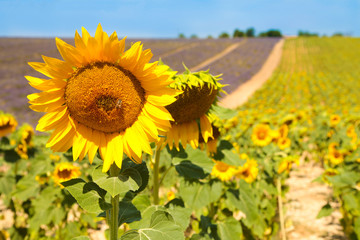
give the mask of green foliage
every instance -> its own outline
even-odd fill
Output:
[[[245,31],[245,35],[248,37],[255,37],[255,29],[253,28],[249,28]]]
[[[329,203],[327,203],[327,204],[323,206],[321,210],[319,212],[316,218],[318,219],[319,218],[326,217],[331,215],[333,211],[333,209]]]
[[[300,30],[298,33],[298,36],[301,37],[318,37],[318,33],[312,33],[308,31],[304,31]]]
[[[242,31],[238,29],[235,29],[233,34],[233,38],[241,37],[245,37],[245,33]]]
[[[76,178],[62,183],[62,184],[70,193],[76,200],[81,207],[85,210],[89,212],[98,214],[103,211],[111,208],[110,204],[105,202],[105,197],[106,191],[100,188],[96,183],[92,182],[87,182],[80,178]]]
[[[186,38],[184,34],[182,33],[181,32],[178,36],[178,38],[183,39],[185,39]]]
[[[272,30],[269,30],[265,32],[261,32],[259,35],[259,37],[282,37],[282,35],[280,31],[279,30],[275,30],[271,29]]]
[[[165,240],[168,239],[185,239],[183,232],[180,226],[176,224],[174,219],[171,214],[166,211],[161,210],[157,210],[152,213],[148,224],[143,223],[139,225],[143,227],[141,228],[128,231],[123,235],[121,236],[121,240],[152,239],[156,240],[161,239]],[[148,223],[148,221],[145,222]]]
[[[220,38],[230,38],[230,35],[228,33],[224,32],[220,34],[219,37]]]

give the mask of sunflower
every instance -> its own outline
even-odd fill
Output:
[[[335,127],[340,121],[341,120],[340,116],[336,114],[332,114],[330,117],[330,125],[331,127]]]
[[[13,145],[17,144],[15,150],[19,156],[23,159],[28,159],[28,149],[34,148],[33,147],[33,140],[34,130],[32,126],[28,124],[25,124],[20,127],[20,128],[16,133],[16,140],[12,139],[13,141]]]
[[[239,178],[243,179],[248,183],[252,183],[256,178],[258,174],[258,165],[256,161],[248,158],[248,159],[244,165],[243,166],[239,166],[236,172],[236,176]]]
[[[80,168],[71,164],[72,163],[64,162],[62,163],[60,163],[57,165],[56,166],[52,176],[56,184],[62,186],[61,183],[62,182],[67,181],[71,179],[79,177],[81,175]]]
[[[201,133],[204,142],[207,143],[209,138],[213,139],[213,131],[211,123],[209,109],[217,102],[217,97],[222,90],[223,85],[218,82],[220,80],[219,76],[213,76],[207,71],[203,71],[192,73],[186,68],[186,70],[183,74],[174,76],[175,81],[171,86],[172,88],[184,91],[177,98],[175,102],[165,107],[171,114],[174,120],[171,123],[171,129],[167,132],[165,144],[168,144],[170,149],[172,149],[174,145],[178,151],[180,140],[184,148],[188,143],[195,149],[199,144],[199,133]]]
[[[338,175],[339,173],[336,169],[330,168],[329,168],[325,170],[322,175],[322,180],[329,185],[331,185],[331,184],[328,178],[334,176]]]
[[[265,146],[271,143],[273,136],[272,130],[270,129],[269,125],[265,124],[259,124],[254,127],[251,137],[255,145],[261,146]]]
[[[292,166],[295,162],[296,165],[299,165],[299,158],[295,156],[287,156],[289,157],[285,157],[281,162],[278,169],[278,173],[280,174],[286,171],[288,174],[292,168]]]
[[[328,155],[327,156],[331,163],[335,165],[337,165],[343,162],[344,160],[344,154],[340,151],[336,149],[335,149],[331,151],[330,151]]]
[[[346,131],[347,136],[350,138],[352,138],[357,135],[355,130],[355,126],[354,125],[350,125],[350,127],[349,125]]]
[[[167,195],[167,200],[170,201],[174,199],[175,197],[175,193],[174,192],[170,190],[170,191],[167,192],[166,197]]]
[[[215,164],[212,170],[211,175],[215,177],[220,179],[222,181],[228,181],[233,177],[236,172],[236,168],[224,162],[214,160]]]
[[[18,123],[17,122],[15,118],[11,115],[10,114],[6,114],[0,111],[0,138],[7,135],[8,134],[14,132],[16,128]]]
[[[279,137],[282,138],[286,138],[288,135],[289,130],[288,125],[285,124],[281,125],[281,126],[278,131],[279,133]]]
[[[281,150],[283,150],[291,146],[291,141],[290,139],[286,137],[287,138],[280,138],[278,141],[278,145]]]
[[[338,143],[334,142],[333,142],[329,144],[328,149],[329,152],[335,151],[337,146],[338,146]]]
[[[50,177],[49,178],[48,174],[40,174],[42,175],[37,175],[35,178],[36,181],[41,185],[43,185],[49,181]]]
[[[72,147],[73,159],[83,159],[87,153],[91,164],[98,149],[104,162],[102,171],[106,172],[114,162],[120,168],[122,164],[123,152],[138,164],[142,161],[142,152],[153,154],[149,143],[158,140],[158,130],[167,131],[171,126],[169,120],[174,120],[164,106],[174,102],[176,96],[179,92],[167,86],[173,82],[167,66],[149,62],[152,56],[151,49],[144,50],[140,42],[133,44],[130,49],[124,52],[125,44],[125,38],[119,41],[115,31],[109,38],[99,23],[94,38],[82,27],[82,36],[75,32],[75,47],[68,44],[57,38],[56,41],[57,47],[64,61],[43,56],[44,63],[28,63],[36,70],[49,77],[49,80],[26,76],[31,86],[43,92],[28,95],[31,110],[42,112],[47,112],[39,121],[36,130],[43,131],[54,130],[46,146],[54,151],[63,152]]]

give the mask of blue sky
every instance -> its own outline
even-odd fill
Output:
[[[284,35],[296,35],[299,29],[330,35],[336,32],[341,32],[355,36],[360,36],[360,0],[225,0],[174,0],[170,1],[160,0],[105,0],[101,1],[87,0],[0,0],[0,36],[35,37],[73,37],[76,29],[80,30],[83,25],[93,35],[98,23],[102,24],[104,30],[111,34],[115,30],[119,36],[150,38],[176,38],[180,32],[188,36],[195,33],[200,37],[205,37],[209,35],[216,36],[225,31],[232,34],[235,28],[243,29],[254,27],[257,33],[273,28],[280,29]]]

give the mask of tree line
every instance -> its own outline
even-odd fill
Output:
[[[247,29],[243,31],[244,30],[235,29],[232,35],[226,32],[223,32],[219,34],[218,38],[230,38],[253,37],[282,37],[282,35],[280,31],[275,29],[271,29],[267,31],[263,32],[260,32],[257,36],[255,33],[255,29],[252,27],[251,27]],[[186,36],[182,33],[180,33],[178,37],[181,38],[186,38]],[[189,38],[197,38],[199,37],[195,34],[192,34]],[[215,38],[210,35],[206,38]]]

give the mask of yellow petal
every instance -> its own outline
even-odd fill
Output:
[[[207,116],[205,114],[200,117],[200,127],[203,138],[206,143],[208,140],[208,138],[213,138],[213,130],[210,122]]]

